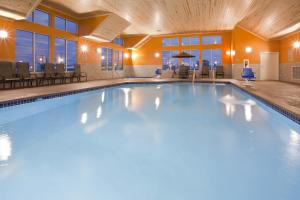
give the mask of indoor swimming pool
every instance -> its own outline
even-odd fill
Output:
[[[246,93],[230,84],[186,83],[174,83],[172,84],[127,84],[50,99],[47,99],[0,109],[0,200],[7,200],[164,200],[261,200],[291,200],[300,199],[300,126]]]

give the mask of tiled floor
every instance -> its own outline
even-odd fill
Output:
[[[213,80],[209,79],[196,80],[198,81],[211,82],[229,82],[257,96],[270,103],[286,110],[293,114],[300,119],[300,85],[291,84],[282,82],[274,81],[260,81],[252,82],[250,86],[244,86],[244,82],[231,79],[217,79]],[[4,90],[0,91],[0,103],[8,102],[9,101],[19,99],[24,99],[43,96],[51,94],[58,94],[58,93],[84,90],[88,88],[93,88],[102,87],[121,84],[124,83],[131,83],[154,82],[163,82],[186,81],[179,79],[163,79],[141,78],[134,79],[120,79],[106,80],[92,81],[80,83],[61,85],[40,87],[34,88],[30,88],[10,90]]]

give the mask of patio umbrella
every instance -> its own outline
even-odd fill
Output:
[[[191,58],[196,56],[189,54],[185,52],[182,52],[174,56],[171,57],[175,58]]]

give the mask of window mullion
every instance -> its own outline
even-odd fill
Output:
[[[33,39],[32,37],[33,49],[33,56],[32,60],[33,64],[33,72],[36,72],[36,65],[35,61],[36,57],[36,46],[35,45],[36,41],[35,43],[36,37],[35,39],[36,34],[34,32],[32,35]]]
[[[67,41],[66,39],[65,42],[65,71],[67,71],[68,59],[68,49],[67,44],[68,46]]]

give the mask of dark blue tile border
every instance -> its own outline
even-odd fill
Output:
[[[147,82],[143,82],[135,81],[119,83],[115,83],[108,85],[82,89],[72,91],[57,93],[46,95],[32,97],[21,99],[17,99],[11,100],[4,102],[0,102],[0,108],[9,107],[17,105],[29,103],[38,101],[43,100],[56,98],[85,92],[92,91],[115,86],[130,84],[162,84],[175,83],[179,83],[192,82],[188,80],[177,81],[173,81],[169,80],[171,81],[163,81]],[[300,117],[284,108],[274,104],[247,90],[246,89],[235,84],[227,81],[220,81],[216,82],[210,81],[194,81],[197,83],[221,83],[230,84],[236,88],[248,94],[257,99],[274,110],[278,112],[300,125]]]

